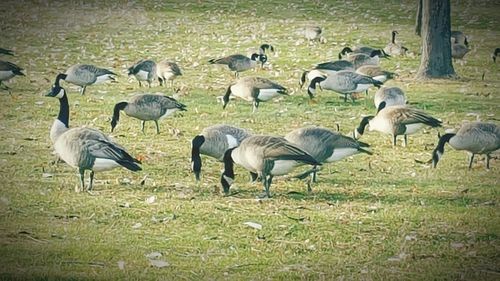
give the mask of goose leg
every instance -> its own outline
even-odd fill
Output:
[[[142,87],[141,81],[138,81],[139,85],[139,87]]]
[[[89,180],[90,180],[89,185],[87,191],[91,192],[90,191],[92,190],[93,186],[94,175],[94,171],[92,170],[91,169]]]
[[[344,102],[347,102],[347,94],[344,94]]]
[[[159,128],[158,120],[154,120],[156,127],[157,134],[159,134],[160,133]]]
[[[81,95],[84,95],[85,94],[86,86],[83,86],[81,90]]]
[[[397,135],[394,134],[393,137],[393,147],[396,146],[396,141]]]
[[[158,79],[160,86],[163,86],[163,79],[162,78],[158,78]]]
[[[408,138],[406,134],[405,133],[404,138],[403,147],[407,147]]]
[[[148,87],[151,88],[151,80],[146,81],[148,82]]]
[[[486,154],[486,167],[489,171],[490,167],[490,163],[489,165],[490,159],[490,155],[488,154]]]
[[[80,189],[78,189],[78,187],[75,188],[75,192],[79,192],[85,190],[85,185],[84,180],[85,170],[81,168],[79,168],[80,180]]]
[[[268,177],[267,175],[266,184],[266,192],[267,198],[271,198],[270,191],[270,186],[272,182],[273,177],[274,176],[270,175]]]
[[[145,121],[141,121],[141,130],[144,135],[145,133]]]
[[[472,167],[472,165],[475,154],[471,154],[470,157],[469,164],[468,169],[469,167],[469,171]]]

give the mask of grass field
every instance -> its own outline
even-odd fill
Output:
[[[362,44],[384,47],[390,40],[390,30],[399,30],[399,41],[411,50],[410,56],[382,61],[383,67],[400,75],[386,84],[402,87],[412,105],[442,120],[445,129],[456,128],[465,120],[499,121],[500,66],[492,62],[490,54],[500,41],[499,4],[492,1],[452,1],[452,28],[466,32],[473,50],[462,61],[454,64],[459,80],[414,81],[419,64],[420,39],[413,31],[416,1],[258,1],[147,1],[5,1],[0,6],[1,47],[14,49],[16,57],[1,57],[25,68],[26,77],[17,77],[7,84],[13,88],[12,96],[2,90],[0,97],[0,280],[342,280],[500,280],[500,162],[493,158],[489,172],[480,156],[469,172],[465,153],[448,147],[436,170],[425,164],[437,142],[437,130],[428,129],[409,137],[409,147],[392,147],[389,136],[370,131],[360,139],[371,144],[372,156],[360,155],[324,167],[310,195],[304,182],[288,177],[276,178],[271,188],[273,199],[257,200],[262,185],[249,183],[247,172],[238,167],[233,196],[222,196],[219,180],[222,164],[203,156],[203,180],[197,184],[190,170],[190,141],[203,127],[226,122],[262,134],[284,135],[292,129],[308,125],[321,125],[350,134],[363,115],[374,113],[372,89],[368,98],[346,103],[336,93],[321,90],[312,104],[298,82],[301,73],[315,64],[335,59],[342,46]],[[55,164],[48,132],[60,106],[56,99],[44,97],[58,73],[77,63],[90,63],[119,72],[118,82],[87,87],[86,96],[80,96],[76,87],[62,83],[69,92],[71,127],[86,125],[109,133],[113,104],[139,92],[152,91],[176,96],[189,110],[160,122],[161,134],[157,135],[153,123],[146,123],[146,134],[141,134],[139,121],[123,115],[112,136],[135,156],[143,158],[143,172],[133,173],[121,168],[97,174],[93,194],[73,192],[78,182],[77,172],[65,164]],[[291,96],[261,105],[255,115],[249,103],[234,99],[224,111],[216,97],[223,95],[233,77],[226,67],[207,64],[209,59],[237,53],[250,54],[265,42],[277,47],[264,70],[243,72],[241,76],[260,75],[274,80],[290,89]],[[177,93],[165,87],[139,88],[136,81],[126,76],[126,69],[141,58],[160,60],[167,58],[177,61],[185,74],[174,83]],[[309,43],[297,32],[308,24],[322,25],[327,43]],[[260,230],[245,225],[248,221],[262,225]]]

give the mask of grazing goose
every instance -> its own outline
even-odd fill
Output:
[[[399,105],[404,105],[408,102],[406,100],[405,93],[398,87],[387,87],[383,86],[375,93],[374,100],[375,107],[377,108],[377,113],[384,108],[387,107]]]
[[[155,62],[151,60],[141,60],[136,63],[136,64],[129,68],[128,69],[128,75],[134,75],[138,81],[140,87],[142,87],[141,81],[147,81],[149,87],[150,89],[152,81],[156,78],[157,72],[157,67]]]
[[[158,63],[156,67],[158,79],[161,87],[164,84],[166,87],[166,81],[170,81],[171,87],[173,87],[173,80],[178,76],[182,76],[182,74],[181,70],[177,64],[177,63],[166,60],[163,60]]]
[[[381,50],[376,50],[372,51],[369,55],[364,53],[352,53],[352,51],[349,47],[345,47],[339,54],[339,59],[342,59],[343,55],[347,55],[346,60],[352,63],[353,63],[354,68],[356,69],[364,65],[379,65],[380,61],[380,57],[389,58],[390,56],[386,54]]]
[[[352,63],[346,60],[339,60],[317,64],[311,71],[304,71],[302,75],[299,84],[301,88],[306,80],[311,81],[316,77],[329,75],[341,70],[347,70],[354,71],[354,67]]]
[[[259,48],[259,60],[261,63],[261,67],[262,69],[264,65],[268,60],[268,58],[266,54],[267,50],[274,52],[274,48],[272,45],[268,44],[262,44]]]
[[[459,31],[451,31],[450,38],[452,44],[464,44],[467,48],[469,44],[466,36],[463,32]]]
[[[250,133],[243,129],[227,125],[215,125],[203,129],[201,133],[192,139],[192,150],[191,159],[192,169],[195,175],[196,180],[199,182],[202,165],[200,154],[207,155],[216,159],[222,161],[226,150],[233,148],[239,145],[241,141],[250,136]],[[255,181],[256,174],[253,174],[252,177]]]
[[[141,94],[133,96],[127,103],[126,101],[117,103],[114,107],[113,116],[111,122],[111,131],[112,133],[119,120],[120,112],[122,109],[127,115],[141,120],[141,129],[144,134],[144,126],[146,121],[153,121],[155,122],[157,134],[159,134],[159,126],[158,121],[172,114],[176,111],[186,111],[186,106],[178,102],[173,98],[167,96],[154,94]]]
[[[286,135],[285,139],[294,144],[305,151],[320,163],[328,163],[341,160],[352,155],[357,154],[362,152],[370,155],[373,153],[363,148],[369,146],[368,144],[356,141],[352,138],[343,135],[337,132],[334,132],[325,128],[317,127],[306,127],[294,130]],[[311,191],[310,184],[316,181],[316,169],[313,169],[311,180],[308,184],[308,191]]]
[[[234,166],[233,162],[241,166],[247,170],[261,177],[265,190],[265,196],[271,197],[269,190],[273,177],[287,174],[292,171],[295,167],[306,164],[313,165],[322,165],[318,161],[301,149],[292,144],[283,138],[270,136],[250,136],[243,140],[239,146],[227,150],[223,158],[224,166],[224,170],[221,176],[221,182],[224,192],[228,194],[230,187],[234,181]]]
[[[457,59],[463,59],[463,58],[470,50],[466,45],[462,44],[453,44],[452,47],[452,53],[451,51],[452,58]]]
[[[65,81],[81,87],[81,95],[84,95],[87,86],[104,82],[110,80],[114,82],[116,74],[109,70],[97,67],[93,65],[83,64],[76,64],[67,69],[65,74],[61,73],[56,77],[56,83],[59,83],[59,80],[63,80]]]
[[[265,102],[279,96],[288,95],[287,89],[280,85],[268,79],[259,77],[244,77],[229,86],[226,93],[223,98],[223,108],[225,108],[229,102],[230,95],[234,95],[247,101],[251,101],[253,104],[253,113],[257,110],[260,102]]]
[[[22,71],[23,69],[16,65],[10,62],[0,60],[0,86],[3,86],[5,90],[8,90],[9,94],[11,93],[10,88],[11,87],[6,86],[3,82],[8,80],[16,76],[25,76],[25,75]]]
[[[425,125],[433,127],[441,127],[441,122],[422,111],[404,106],[392,106],[390,107],[386,107],[379,111],[376,116],[367,116],[363,118],[358,128],[354,129],[354,138],[358,139],[364,132],[366,125],[369,125],[369,130],[371,131],[375,130],[387,134],[391,134],[393,138],[393,146],[396,146],[396,137],[399,135],[404,135],[404,147],[407,147],[407,135],[414,134]]]
[[[500,48],[496,48],[492,54],[491,56],[494,63],[496,63],[496,58],[498,55],[499,53],[500,55]]]
[[[209,64],[218,64],[227,65],[230,70],[235,72],[235,77],[239,77],[239,73],[255,67],[257,64],[257,60],[262,63],[264,59],[262,54],[253,53],[250,58],[240,54],[231,55],[229,56],[217,59],[213,59],[209,60]],[[266,59],[267,61],[267,56]]]
[[[9,56],[14,56],[14,55],[13,51],[8,49],[0,48],[0,54],[11,55]]]
[[[408,50],[408,48],[396,43],[396,34],[398,34],[398,32],[394,30],[394,31],[391,32],[392,37],[391,42],[389,42],[383,50],[384,50],[384,52],[392,56],[404,56]]]
[[[383,69],[379,66],[373,65],[364,65],[358,68],[357,68],[355,72],[359,74],[371,77],[375,80],[376,80],[383,83],[390,79],[394,79],[395,73],[387,71],[381,70]]]
[[[440,137],[437,147],[434,149],[432,159],[432,164],[434,168],[436,167],[438,162],[444,153],[444,145],[448,142],[455,150],[467,150],[470,154],[469,169],[471,169],[474,157],[477,154],[486,154],[486,166],[488,170],[489,168],[490,153],[500,149],[500,127],[495,124],[483,122],[467,122],[461,126],[457,133],[449,133]]]
[[[94,172],[105,171],[121,166],[133,171],[141,170],[140,161],[132,157],[124,148],[96,129],[82,127],[69,129],[69,105],[67,96],[65,90],[56,82],[51,91],[46,95],[52,97],[57,97],[60,103],[60,107],[58,116],[51,129],[51,138],[54,138],[54,148],[58,156],[73,168],[78,168],[80,176],[80,189],[76,188],[76,191],[85,190],[84,177],[86,170],[90,170],[90,181],[87,190],[91,191],[93,186]]]
[[[321,27],[317,26],[307,26],[304,30],[304,35],[308,40],[313,41],[317,40],[320,41],[321,37],[322,31]]]
[[[344,101],[347,101],[347,95],[349,94],[362,92],[366,90],[373,85],[374,86],[379,87],[383,84],[381,82],[367,76],[361,75],[351,71],[342,70],[332,74],[326,77],[317,77],[312,80],[308,88],[308,94],[311,99],[314,97],[316,89],[316,84],[319,83],[321,89],[331,90],[343,95],[344,95]]]

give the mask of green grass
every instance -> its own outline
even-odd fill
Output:
[[[483,157],[478,157],[471,171],[467,170],[466,154],[448,147],[436,170],[414,160],[427,161],[437,141],[437,131],[428,129],[409,138],[409,147],[392,147],[389,136],[368,132],[361,140],[371,144],[374,156],[360,155],[324,167],[310,195],[303,182],[285,177],[274,179],[272,200],[255,200],[262,185],[249,183],[246,170],[236,168],[235,196],[222,197],[219,184],[221,164],[204,156],[203,179],[198,185],[190,171],[190,140],[206,126],[224,122],[249,129],[256,133],[282,135],[297,127],[314,124],[334,128],[337,122],[342,132],[348,135],[364,115],[374,113],[371,97],[346,104],[334,92],[318,92],[317,103],[309,103],[305,90],[298,87],[299,74],[314,64],[334,59],[344,45],[364,44],[383,47],[389,41],[391,29],[399,30],[399,40],[413,52],[411,56],[382,61],[383,68],[399,73],[398,79],[386,83],[401,87],[415,106],[444,121],[444,129],[456,128],[465,120],[499,121],[499,67],[488,57],[500,39],[498,5],[488,1],[452,1],[452,26],[469,34],[472,49],[463,64],[454,63],[459,80],[413,81],[419,62],[420,39],[413,34],[415,1],[290,2],[140,1],[128,4],[109,1],[44,2],[28,4],[17,1],[4,2],[1,14],[2,47],[15,49],[16,57],[1,57],[24,67],[27,77],[16,77],[10,84],[14,94],[0,93],[0,122],[0,280],[259,280],[263,279],[354,280],[499,280],[500,270],[499,160],[492,160],[490,172],[484,169]],[[159,60],[167,58],[177,61],[185,74],[174,83],[180,90],[175,97],[188,106],[188,111],[160,122],[161,134],[156,135],[153,123],[147,124],[145,136],[140,131],[140,121],[124,116],[112,136],[134,155],[144,159],[143,171],[137,174],[121,169],[96,174],[94,195],[73,192],[78,182],[76,171],[64,164],[55,165],[48,133],[59,107],[57,100],[43,97],[58,74],[74,63],[91,63],[120,72],[119,83],[91,86],[84,97],[68,84],[71,113],[70,127],[87,125],[109,133],[113,104],[139,92],[149,91],[126,77],[126,68],[144,57]],[[244,72],[241,76],[256,75],[271,78],[290,89],[292,96],[262,104],[257,114],[251,115],[251,104],[234,99],[224,111],[216,97],[223,95],[233,76],[226,68],[207,64],[208,59],[236,53],[249,54],[262,43],[270,43],[277,48],[265,70]],[[323,26],[327,44],[309,44],[296,32],[309,23]],[[145,255],[159,251],[169,267],[153,268]],[[245,226],[245,222],[261,223],[261,231]],[[152,92],[174,93],[155,84]],[[151,196],[157,196],[153,204],[145,202]],[[117,264],[124,261],[123,271]]]

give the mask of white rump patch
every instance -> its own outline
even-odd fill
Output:
[[[371,84],[358,84],[354,92],[361,92],[365,91],[373,85]]]
[[[9,79],[13,77],[14,76],[15,76],[13,72],[9,70],[7,71],[0,71],[0,81],[4,81]]]
[[[176,108],[172,108],[174,109],[167,109],[164,115],[163,115],[158,119],[161,120],[167,117],[180,109]]]
[[[230,135],[226,135],[226,137],[228,145],[228,149],[233,148],[237,146],[238,146],[238,141],[234,136]]]
[[[358,150],[354,148],[340,148],[338,149],[334,149],[333,153],[330,157],[326,159],[326,162],[330,162],[337,161],[341,160],[347,157],[358,153]]]
[[[387,81],[387,76],[383,75],[379,75],[379,76],[372,77],[373,79],[383,83],[386,81]]]
[[[277,176],[287,174],[297,166],[300,164],[296,161],[292,160],[278,160],[274,162],[274,166],[272,170],[271,169],[271,174]]]
[[[259,100],[263,101],[267,101],[281,94],[278,93],[279,89],[260,89],[258,97]]]
[[[142,70],[140,70],[136,75],[135,73],[135,77],[139,80],[143,81],[148,79],[148,76],[149,72]]]
[[[109,170],[117,167],[122,165],[117,163],[117,162],[113,160],[100,158],[96,158],[94,164],[92,168],[93,171],[97,171],[96,172]]]
[[[98,84],[109,80],[113,80],[111,77],[110,79],[111,75],[109,74],[104,74],[106,75],[97,76],[96,80],[94,84]]]
[[[417,124],[412,124],[406,125],[406,130],[407,131],[404,133],[408,135],[413,134],[420,130],[424,125],[425,124],[419,123]]]

